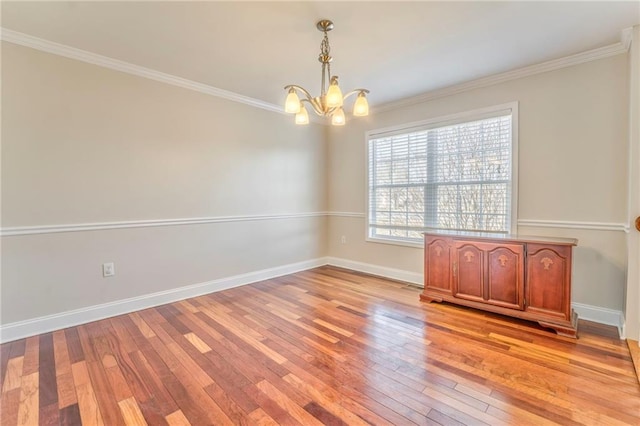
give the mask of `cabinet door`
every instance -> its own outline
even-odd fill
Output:
[[[487,256],[488,267],[487,268],[487,302],[496,305],[519,310],[524,309],[524,246],[516,244],[501,244],[488,251]]]
[[[463,242],[457,241],[455,244],[455,251],[453,268],[454,272],[454,295],[460,298],[477,301],[484,301],[485,261],[485,251],[481,248],[482,244],[480,243]]]
[[[538,314],[566,320],[570,320],[570,285],[571,263],[571,247],[529,244],[527,260],[527,281],[528,285],[527,296],[527,311],[534,312]]]
[[[427,238],[425,241],[425,290],[433,290],[442,293],[451,294],[451,255],[448,241],[441,238]]]
[[[522,310],[524,306],[524,244],[503,244],[461,241],[457,241],[455,245],[454,262],[454,295],[459,298],[491,304],[512,309]]]

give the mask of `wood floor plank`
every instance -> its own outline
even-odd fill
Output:
[[[71,364],[67,342],[65,332],[60,330],[53,333],[54,356],[56,376],[59,376],[71,374]]]
[[[110,426],[124,425],[125,422],[118,407],[118,403],[113,397],[114,393],[107,375],[104,369],[103,364],[99,361],[86,362],[87,369],[91,380],[93,392],[95,397],[102,417],[105,423]]]
[[[257,426],[278,426],[278,423],[272,418],[263,410],[260,408],[258,408],[252,412],[248,416],[248,420],[249,424]]]
[[[137,351],[130,354],[133,364],[137,370],[140,378],[144,382],[147,389],[153,396],[154,404],[159,408],[159,414],[163,417],[175,411],[179,408],[176,404],[173,398],[167,390],[160,377],[166,375],[165,371],[167,367],[156,353],[150,349],[143,349],[145,352]]]
[[[144,320],[140,317],[139,313],[135,312],[129,315],[129,318],[133,321],[144,337],[148,339],[155,336],[154,332]]]
[[[8,353],[9,351],[9,359],[19,356],[24,356],[26,348],[26,340],[28,339],[20,339],[15,341],[14,341],[1,346],[3,346],[7,345],[9,348]]]
[[[47,333],[40,336],[39,343],[39,404],[41,411],[45,407],[52,405],[57,406],[58,400],[56,373],[54,353],[54,345],[52,333]]]
[[[408,284],[326,266],[12,342],[0,345],[1,426],[46,424],[79,425],[119,424],[184,425],[366,424],[423,425],[640,425],[640,390],[629,349],[618,337],[615,327],[580,321],[580,339],[562,338],[534,323],[448,304],[428,304],[419,301],[420,290]]]
[[[19,424],[18,421],[19,408],[20,404],[21,388],[16,388],[2,393],[0,404],[0,425],[5,426],[13,426]]]
[[[39,336],[34,336],[26,339],[25,351],[24,355],[23,368],[23,375],[30,375],[38,371],[39,367]]]
[[[57,403],[55,402],[46,406],[40,406],[39,413],[39,426],[59,426],[60,422],[60,411]]]
[[[135,399],[131,397],[118,402],[122,415],[127,425],[136,426],[146,426],[147,423]]]
[[[39,418],[39,374],[37,371],[27,375],[23,376],[21,382],[21,390],[18,410],[17,423],[21,425],[33,425],[38,424]]]
[[[78,403],[75,385],[72,373],[70,372],[56,377],[58,397],[58,405],[59,409],[62,409],[72,405],[74,405]]]
[[[14,343],[15,342],[10,342],[4,345],[0,345],[0,391],[4,386],[4,382],[8,365],[10,359],[11,349]]]
[[[190,397],[187,389],[176,376],[176,374],[182,374],[184,368],[168,349],[162,343],[157,336],[149,340],[169,370],[157,371],[164,386],[172,397],[190,423],[197,425],[206,421],[205,407],[200,406]],[[169,415],[164,418],[168,422],[174,418]]]
[[[279,364],[286,362],[286,358],[275,352],[270,349],[254,336],[244,333],[250,329],[247,327],[240,327],[230,318],[226,316],[216,315],[215,312],[207,308],[202,311],[207,315],[222,326],[232,331],[237,336],[255,349],[263,353],[274,361]]]
[[[24,355],[19,357],[9,359],[4,377],[4,381],[2,387],[2,393],[4,393],[20,388],[23,369]]]
[[[245,393],[255,400],[259,406],[259,409],[263,412],[277,424],[280,425],[299,425],[304,426],[274,400],[268,397],[265,393],[258,389],[256,385],[250,384],[244,388]]]
[[[60,409],[59,422],[60,426],[74,426],[82,424],[82,421],[78,404],[77,403],[72,405],[67,406]]]
[[[93,389],[85,361],[85,360],[72,364],[72,372],[77,396],[80,415],[83,424],[87,424],[101,426],[105,424]]]
[[[77,327],[72,327],[64,330],[66,340],[69,354],[70,363],[73,364],[84,360],[84,355],[80,341]]]
[[[261,381],[255,386],[276,403],[283,409],[288,412],[291,416],[304,425],[316,425],[320,426],[323,424],[311,414],[292,400],[278,389],[270,383],[266,381]]]
[[[312,386],[307,382],[302,380],[293,374],[289,374],[284,379],[284,380],[302,390],[309,395],[316,401],[321,404],[324,409],[348,424],[359,425],[366,425],[368,423],[357,415],[350,411],[345,409],[342,404],[338,404],[334,401],[339,401],[340,397],[334,393],[335,391],[326,386],[322,387],[316,384]]]
[[[197,349],[202,353],[205,353],[211,351],[211,348],[194,333],[192,332],[184,335],[185,338]]]
[[[177,410],[166,417],[167,423],[171,426],[191,426],[191,424],[188,420],[184,415],[181,410]]]

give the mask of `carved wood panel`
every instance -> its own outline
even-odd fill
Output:
[[[524,305],[524,245],[502,245],[489,251],[488,256],[488,271],[487,285],[488,295],[487,302],[517,309],[523,309]]]
[[[528,310],[554,316],[567,317],[567,305],[571,302],[567,299],[568,277],[567,273],[569,269],[567,248],[559,247],[549,248],[530,244],[527,261],[528,303]]]
[[[454,292],[456,296],[473,300],[484,300],[484,280],[485,270],[484,253],[482,249],[473,244],[457,244],[454,259],[454,271],[456,271],[454,278]]]
[[[449,244],[444,240],[438,239],[431,242],[426,246],[425,253],[425,287],[431,289],[451,293],[451,262],[449,248]]]

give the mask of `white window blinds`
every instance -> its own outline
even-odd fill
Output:
[[[370,238],[416,241],[422,239],[421,232],[428,229],[458,230],[497,233],[509,233],[511,228],[512,160],[512,113],[503,111],[501,115],[444,125],[433,124],[404,131],[370,136],[368,142],[369,211],[368,216],[368,232]]]

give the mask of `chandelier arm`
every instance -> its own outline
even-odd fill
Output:
[[[313,109],[313,113],[314,112],[321,117],[325,115],[324,111],[322,110],[322,106],[315,98],[313,99],[307,100],[305,99]]]
[[[301,87],[297,85],[288,85],[283,88],[286,90],[288,90],[292,88],[301,92],[305,95],[307,99],[312,99],[313,97],[308,91]]]
[[[345,100],[350,96],[361,93],[367,93],[367,95],[370,91],[366,89],[354,89],[343,96],[344,101]]]
[[[312,108],[315,113],[320,116],[324,116],[325,115],[321,108],[321,106],[313,99],[303,98],[305,99],[301,99],[301,103],[303,102],[307,102]]]

